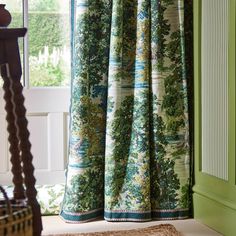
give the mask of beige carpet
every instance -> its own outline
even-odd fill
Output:
[[[131,230],[111,231],[100,232],[86,233],[64,234],[48,235],[51,236],[96,236],[181,236],[181,234],[177,231],[173,225],[169,224],[160,224],[162,225],[158,225],[145,228],[135,229]]]

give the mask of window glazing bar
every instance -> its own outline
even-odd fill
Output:
[[[28,89],[29,87],[29,36],[28,32],[27,32],[23,40],[23,52],[24,50],[23,56],[24,74],[24,80],[23,78],[24,87]],[[29,22],[28,11],[28,0],[23,0],[23,26],[28,29]]]

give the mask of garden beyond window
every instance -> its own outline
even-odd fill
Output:
[[[69,85],[70,77],[70,29],[69,1],[53,0],[6,0],[2,2],[6,4],[6,8],[11,12],[12,18],[11,28],[24,27],[28,28],[28,34],[24,41],[19,42],[22,60],[24,80],[24,85],[27,87],[64,87]]]

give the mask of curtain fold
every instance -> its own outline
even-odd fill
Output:
[[[60,215],[66,222],[83,222],[103,216],[107,221],[147,221],[153,219],[182,219],[188,217],[190,200],[189,147],[188,109],[185,64],[184,0],[72,0],[72,81],[71,98],[69,155],[64,198]]]

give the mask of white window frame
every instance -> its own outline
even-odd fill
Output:
[[[52,86],[38,87],[30,86],[30,75],[29,70],[30,72],[29,59],[29,37],[28,30],[24,38],[23,39],[23,58],[22,65],[23,71],[22,78],[24,89],[37,88],[50,88],[65,89],[69,89],[69,86],[71,85],[65,86]],[[22,7],[23,23],[23,27],[28,29],[29,25],[29,1],[27,0],[22,0]],[[71,0],[68,1],[69,7],[69,16],[71,13],[70,14],[71,5]],[[70,34],[71,36],[71,31]]]
[[[23,84],[26,89],[29,89],[30,85],[29,87],[29,38],[28,31],[23,39],[23,65],[24,69],[23,80]],[[23,13],[23,27],[24,27],[28,29],[28,19],[29,21],[28,12],[28,0],[24,0],[22,1]]]

